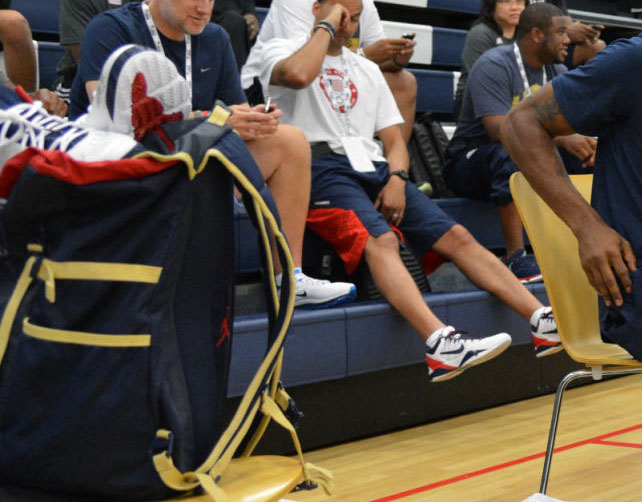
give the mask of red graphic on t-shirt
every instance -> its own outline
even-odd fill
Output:
[[[340,113],[346,113],[346,103],[349,103],[349,109],[354,108],[358,98],[358,91],[352,80],[348,78],[340,71],[334,68],[325,69],[325,75],[322,73],[319,77],[319,84],[329,102],[334,110],[336,110]]]

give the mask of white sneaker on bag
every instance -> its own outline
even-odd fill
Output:
[[[141,148],[134,139],[121,134],[90,129],[58,116],[49,114],[43,107],[40,101],[33,103],[20,103],[0,110],[0,167],[9,159],[29,147],[34,147],[42,149],[63,151],[76,160],[89,162],[94,161],[117,160],[127,156],[135,149]]]
[[[175,65],[163,54],[151,48],[131,44],[127,44],[114,51],[104,63],[95,96],[86,114],[76,120],[89,127],[106,131],[113,131],[129,135],[139,141],[148,133],[164,123],[187,119],[191,111],[191,101],[190,90],[186,81],[178,72]]]

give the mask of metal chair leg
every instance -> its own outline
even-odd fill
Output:
[[[570,383],[576,380],[584,378],[593,378],[594,372],[590,369],[583,369],[568,374],[560,383],[557,390],[556,395],[551,422],[545,459],[540,486],[540,494],[546,494],[549,475],[552,458],[563,394]],[[609,370],[602,370],[601,375],[605,376],[628,375],[626,374],[642,373],[642,368],[625,368]]]
[[[549,475],[557,428],[563,395],[564,392],[570,383],[576,380],[584,378],[592,378],[592,374],[591,370],[586,369],[573,372],[566,375],[559,385],[556,394],[549,432],[547,447],[543,471],[541,480],[540,489],[540,494],[546,494]]]

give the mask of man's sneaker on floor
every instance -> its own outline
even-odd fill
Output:
[[[190,89],[186,81],[178,72],[174,64],[163,54],[151,48],[128,44],[114,51],[104,63],[95,95],[86,115],[76,119],[81,123],[93,128],[108,131],[113,131],[129,135],[139,141],[149,132],[166,123],[189,118],[191,107]]]
[[[121,134],[89,129],[55,115],[50,115],[43,107],[41,102],[30,103],[21,102],[0,110],[0,170],[8,159],[30,147],[34,147],[42,149],[63,151],[76,160],[89,162],[96,161],[117,160],[142,150],[141,146],[132,138]]]
[[[536,357],[544,357],[561,351],[563,348],[551,307],[541,307],[533,313],[530,320],[531,332],[534,344]]]
[[[425,343],[426,360],[428,367],[429,378],[431,382],[439,382],[455,377],[470,367],[487,361],[503,352],[511,343],[511,337],[506,333],[500,333],[483,338],[479,338],[457,331],[451,326],[447,326],[434,332]]]
[[[353,301],[356,297],[356,288],[354,284],[342,282],[330,282],[326,280],[319,280],[309,277],[303,273],[300,268],[296,268],[294,272],[296,284],[296,292],[295,307],[302,307],[310,309],[319,308],[326,308],[335,306]],[[277,286],[280,288],[282,277],[280,273],[276,278]]]
[[[523,249],[519,249],[509,256],[502,259],[506,265],[522,283],[529,283],[542,281],[542,275],[534,255],[525,253],[527,252]]]

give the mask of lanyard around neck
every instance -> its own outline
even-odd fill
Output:
[[[320,85],[325,92],[332,108],[337,114],[343,126],[345,136],[351,136],[351,126],[349,120],[349,113],[351,109],[351,100],[350,96],[341,102],[335,102],[332,84],[328,78],[328,69],[324,63],[321,68],[320,79]],[[350,84],[348,69],[343,49],[340,56],[341,64],[341,72],[343,80],[343,93],[345,93],[347,88],[349,94]]]
[[[141,2],[141,7],[145,20],[156,50],[164,54],[164,50],[148,4],[148,0]],[[185,34],[185,78],[187,82],[190,95],[190,102],[192,97],[192,56],[191,37],[189,34]]]
[[[532,94],[521,54],[520,50],[516,42],[513,44],[516,61],[522,78],[526,97],[530,97]],[[547,77],[545,67],[544,65],[542,68],[543,77],[542,78],[542,86],[547,83]]]

